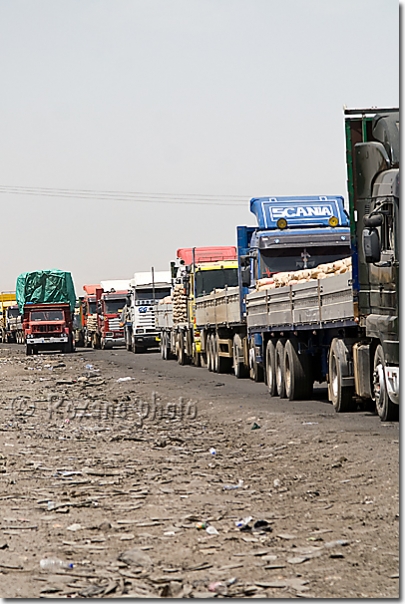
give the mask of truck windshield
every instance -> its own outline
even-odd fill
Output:
[[[195,280],[196,298],[210,293],[215,289],[222,289],[226,286],[233,287],[238,285],[238,272],[237,268],[224,268],[226,269],[204,270],[200,270],[195,273]]]
[[[165,288],[155,288],[155,291],[153,295],[153,288],[141,289],[136,289],[136,300],[152,300],[154,296],[156,300],[162,299],[170,295],[171,291],[170,286]]]
[[[59,310],[50,310],[48,311],[35,311],[31,312],[30,317],[30,321],[64,321],[63,311]]]
[[[11,318],[15,318],[21,315],[18,308],[9,308],[8,311],[8,317]]]
[[[105,314],[120,314],[126,304],[126,300],[125,298],[121,298],[119,299],[108,299],[104,301],[105,309]]]
[[[329,246],[325,247],[319,246],[304,248],[284,248],[262,251],[260,254],[260,266],[261,277],[268,277],[275,273],[279,272],[300,270],[306,268],[310,269],[322,264],[339,260],[351,256],[350,246],[340,246],[333,249]]]
[[[96,312],[96,301],[89,301],[88,304],[88,313],[91,314],[95,314]]]

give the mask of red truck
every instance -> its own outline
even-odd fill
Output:
[[[68,304],[58,303],[60,304],[51,303],[53,304],[26,304],[24,308],[23,323],[23,330],[26,342],[26,354],[29,355],[37,354],[39,350],[59,350],[62,352],[73,352],[74,348],[73,329],[73,315]]]
[[[22,323],[27,355],[37,354],[41,350],[59,350],[63,352],[74,352],[73,322],[76,300],[75,290],[71,273],[54,269],[23,273],[18,276],[16,284],[16,297],[19,309],[22,316]]]
[[[112,281],[101,281],[101,287],[96,288],[97,314],[97,327],[92,339],[92,347],[104,349],[116,346],[125,346],[125,341],[124,328],[120,323],[120,319],[122,311],[127,302],[127,298],[129,294],[129,280],[116,280]]]

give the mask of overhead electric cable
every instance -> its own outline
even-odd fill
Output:
[[[156,203],[198,205],[217,205],[228,206],[245,205],[250,196],[218,194],[220,195],[206,194],[195,194],[153,193],[122,191],[104,191],[80,189],[49,188],[41,187],[29,187],[0,185],[0,193],[7,194],[26,195],[69,198],[88,199],[97,199],[121,201]]]

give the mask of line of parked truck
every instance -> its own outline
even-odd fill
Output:
[[[337,412],[348,411],[360,402],[374,405],[382,421],[398,419],[399,410],[399,340],[397,287],[399,276],[399,112],[393,109],[345,109],[346,154],[349,212],[345,210],[343,197],[330,195],[252,198],[250,208],[256,219],[256,226],[237,226],[236,246],[179,248],[169,271],[135,273],[132,280],[106,281],[83,287],[85,295],[76,300],[71,274],[60,271],[39,271],[18,276],[15,299],[9,292],[0,295],[2,315],[1,332],[3,341],[26,342],[27,354],[34,354],[47,346],[69,352],[77,345],[103,349],[121,345],[134,353],[159,346],[162,359],[176,358],[181,365],[191,363],[219,373],[232,371],[238,379],[248,377],[257,382],[265,381],[270,395],[293,400],[311,398],[314,382],[327,382],[329,399]]]

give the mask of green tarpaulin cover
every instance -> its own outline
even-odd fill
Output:
[[[49,269],[51,270],[35,271],[23,273],[18,276],[16,284],[16,297],[20,312],[23,313],[24,305],[28,303],[69,303],[73,314],[76,301],[76,295],[73,280],[70,272],[67,272],[56,269]]]

